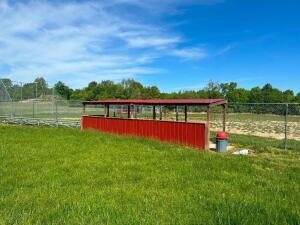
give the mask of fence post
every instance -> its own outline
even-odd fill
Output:
[[[57,101],[55,101],[55,114],[56,124],[58,128],[58,108]]]
[[[55,110],[54,109],[55,105],[55,101],[52,97],[52,117],[54,120],[55,116]]]
[[[13,101],[11,101],[11,119],[13,117],[14,113],[13,112],[14,110]]]
[[[35,118],[35,101],[33,99],[32,104],[32,108],[33,118]]]
[[[286,104],[285,117],[285,142],[284,147],[286,151],[287,148],[288,134],[288,110],[289,104]]]
[[[228,104],[227,103],[223,105],[223,132],[227,131],[226,130],[226,124],[227,118]]]

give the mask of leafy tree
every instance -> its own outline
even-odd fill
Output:
[[[219,83],[212,80],[210,80],[207,85],[204,89],[207,93],[208,98],[219,98],[223,97],[221,93],[220,94],[221,87]]]
[[[229,91],[226,96],[228,101],[231,102],[232,102],[247,103],[249,98],[249,91],[246,91],[248,90],[241,88],[237,88],[239,89],[234,89]]]
[[[294,93],[292,90],[289,89],[283,92],[283,102],[292,102],[296,100],[296,96],[295,98]]]
[[[108,80],[104,80],[99,84],[97,86],[97,99],[114,99],[122,96],[122,91],[118,89],[117,85],[115,85],[113,81]]]
[[[104,80],[99,83],[95,81],[90,82],[87,87],[80,89],[73,90],[64,83],[60,81],[55,84],[55,91],[65,99],[82,100],[105,99],[153,99],[162,98],[175,99],[184,98],[188,99],[195,98],[226,98],[229,102],[252,103],[271,103],[300,102],[300,92],[295,95],[293,91],[289,89],[284,91],[275,88],[270,84],[266,84],[261,88],[257,87],[247,90],[243,88],[238,88],[237,82],[224,83],[220,83],[210,80],[205,87],[196,91],[182,91],[167,93],[161,93],[157,86],[152,86],[145,87],[139,82],[131,79],[126,79],[118,83],[108,80]],[[33,82],[25,83],[22,89],[23,99],[33,99],[36,95],[36,85],[37,87],[37,95],[40,97],[52,93],[52,89],[49,89],[47,83],[43,77],[38,77]],[[21,100],[21,84],[13,82],[7,78],[2,80],[13,100]],[[240,112],[247,109],[241,108]]]
[[[73,90],[63,83],[63,82],[60,81],[56,83],[54,87],[54,88],[56,92],[57,93],[62,97],[69,100],[72,94]]]
[[[229,92],[234,91],[237,87],[237,83],[235,82],[231,82],[229,83],[221,83],[220,86],[221,92],[223,96],[227,96]]]
[[[85,90],[77,89],[73,91],[70,97],[70,99],[75,100],[88,100],[88,98],[86,94]]]
[[[127,80],[122,80],[121,84],[124,89],[124,94],[127,99],[138,99],[142,98],[143,90],[144,89],[143,85],[138,82],[133,80],[134,79],[125,79]]]
[[[146,99],[157,99],[161,97],[160,95],[160,91],[159,91],[158,87],[154,86],[151,86],[146,88],[145,87],[143,97]]]
[[[261,90],[263,95],[263,102],[268,103],[284,102],[283,101],[283,94],[279,89],[273,88],[271,84],[265,84]]]
[[[298,93],[297,94],[295,98],[295,101],[298,103],[300,103],[300,92]]]
[[[35,82],[32,82],[37,84],[37,95],[38,97],[42,95],[43,96],[47,94],[48,90],[48,85],[46,81],[43,77],[38,77],[33,81]]]
[[[86,98],[86,100],[95,100],[97,95],[100,93],[97,90],[97,82],[95,81],[90,82],[88,85],[89,86],[84,89]]]
[[[263,102],[264,97],[263,96],[262,90],[258,87],[255,87],[251,89],[249,93],[249,100],[248,102],[252,103],[256,103]]]

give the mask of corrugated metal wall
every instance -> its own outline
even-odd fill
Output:
[[[123,135],[128,135],[137,136],[156,139],[162,141],[181,144],[203,149],[205,148],[205,124],[197,123],[189,123],[168,121],[148,120],[128,119],[110,118],[87,116],[82,116],[82,129],[94,129],[99,131],[118,134]]]

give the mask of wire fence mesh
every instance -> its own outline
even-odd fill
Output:
[[[7,88],[1,79],[0,80],[0,101],[8,101],[8,102],[12,101],[11,97],[7,89]]]
[[[234,103],[229,103],[227,115],[226,130],[228,133],[252,136],[256,136],[275,139],[279,140],[283,140],[282,148],[287,148],[288,140],[293,140],[300,141],[300,104],[296,103],[283,104],[281,103],[254,103],[250,104]],[[215,107],[212,114],[211,127],[212,131],[218,131],[222,124],[222,109]]]
[[[300,141],[300,104],[280,104],[254,103],[250,104],[234,103],[228,103],[226,130],[228,133],[245,135],[250,136],[257,136],[277,139],[285,141],[284,145],[288,145],[287,140],[295,140]],[[77,101],[55,100],[51,101],[39,100],[24,100],[14,102],[8,101],[4,102],[0,102],[0,119],[11,118],[35,119],[60,122],[63,121],[74,121],[79,127],[82,113],[82,101]],[[184,114],[184,107],[178,107],[178,112],[176,116],[176,107],[156,107],[157,116],[161,112],[162,118],[157,117],[156,119],[171,120],[185,121]],[[200,106],[188,107],[188,122],[206,122],[207,114],[207,108]],[[212,108],[211,121],[210,127],[212,131],[218,131],[222,130],[223,124],[223,109],[220,105]],[[152,119],[153,108],[149,106],[138,106],[134,109],[130,110],[135,113],[131,118],[146,119]],[[110,109],[110,115],[119,118],[127,117],[127,106],[112,106]],[[85,112],[89,115],[104,115],[104,106],[88,106]]]

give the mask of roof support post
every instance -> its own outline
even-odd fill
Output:
[[[104,107],[104,117],[109,117],[109,104],[105,104]]]
[[[184,112],[185,122],[187,122],[187,105],[185,105],[184,108]]]
[[[108,118],[110,115],[110,109],[109,111],[110,106],[111,105],[107,104],[107,114],[106,112],[107,116]]]
[[[157,106],[153,105],[153,120],[156,120],[156,107]]]
[[[159,119],[162,120],[163,106],[160,106],[160,112]]]
[[[180,120],[179,119],[179,111],[178,113],[179,109],[179,108],[180,107],[176,106],[176,121]]]
[[[131,105],[130,104],[126,107],[128,108],[127,112],[128,110],[128,119],[130,119],[131,115],[131,111],[130,113],[131,109]]]
[[[226,126],[227,116],[228,104],[226,103],[224,104],[223,105],[223,132],[227,131],[226,130]]]
[[[208,105],[207,110],[207,119],[205,129],[205,150],[209,150],[210,148],[210,127],[211,113],[211,109],[210,105]]]

